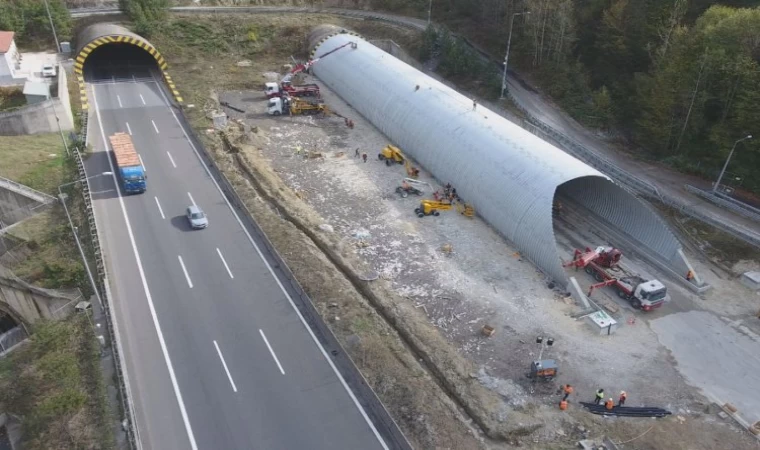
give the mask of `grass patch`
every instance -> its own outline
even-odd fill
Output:
[[[7,111],[19,108],[26,105],[26,100],[21,87],[0,87],[0,111]]]
[[[67,320],[52,322],[43,321],[35,325],[28,345],[19,349],[0,362],[0,400],[7,412],[23,417],[23,446],[27,450],[60,449],[107,449],[116,447],[110,429],[110,415],[107,407],[105,389],[99,366],[98,344],[87,318],[80,314]]]
[[[65,150],[59,134],[45,134],[14,136],[0,136],[0,176],[19,182],[37,190],[53,195],[57,193],[57,187],[64,182],[64,172],[63,168],[65,155]]]

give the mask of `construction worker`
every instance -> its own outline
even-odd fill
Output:
[[[627,394],[625,391],[621,391],[621,392],[619,397],[618,406],[624,406],[625,402],[627,398]]]
[[[562,386],[562,391],[564,395],[563,398],[563,400],[567,400],[567,399],[571,393],[572,394],[574,389],[573,388],[570,384],[564,384],[566,385]]]
[[[613,399],[610,397],[605,403],[605,407],[607,410],[611,410],[615,407]]]
[[[562,399],[559,403],[559,409],[563,411],[567,409],[568,405],[568,403],[566,399]]]
[[[694,275],[692,270],[690,270],[687,272],[686,279],[687,281],[691,281],[693,279]]]
[[[604,400],[604,389],[602,389],[600,388],[596,393],[595,399],[594,403],[598,405],[599,404]]]
[[[367,161],[367,153],[365,152],[366,153],[362,153],[362,158],[364,163],[368,162]]]
[[[356,148],[355,151],[355,156],[353,157],[358,158],[360,157],[360,155],[359,148]]]
[[[477,104],[475,100],[473,100],[473,111],[475,111],[477,106]]]

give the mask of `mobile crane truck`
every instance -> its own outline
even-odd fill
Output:
[[[129,135],[122,132],[110,136],[109,139],[116,161],[122,189],[127,194],[144,193],[147,190],[145,169]]]
[[[584,251],[576,249],[572,261],[563,265],[567,267],[583,268],[587,273],[593,276],[598,283],[589,287],[588,297],[595,289],[607,286],[612,286],[620,298],[627,300],[634,308],[646,311],[661,307],[669,298],[666,288],[663,283],[657,280],[648,280],[626,268],[620,261],[622,257],[622,252],[616,248],[601,246],[593,250],[587,247]]]

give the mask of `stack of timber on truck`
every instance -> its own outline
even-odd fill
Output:
[[[138,154],[129,135],[125,133],[117,133],[109,137],[109,139],[118,169],[122,189],[126,194],[142,193],[147,190],[145,170]]]
[[[627,300],[634,308],[646,311],[661,307],[669,298],[666,287],[658,280],[650,280],[645,278],[626,267],[621,262],[622,254],[620,250],[610,247],[601,246],[594,249],[586,248],[585,251],[575,250],[573,260],[564,266],[568,267],[583,268],[586,272],[593,276],[598,283],[591,286],[588,293],[589,298],[594,289],[606,286],[612,286],[620,298]]]

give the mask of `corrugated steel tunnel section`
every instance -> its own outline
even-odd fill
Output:
[[[74,65],[75,74],[82,76],[84,65],[89,55],[96,49],[101,46],[109,44],[123,44],[132,45],[141,48],[153,57],[161,71],[165,71],[168,66],[162,55],[152,44],[142,37],[121,26],[109,23],[97,23],[89,26],[83,29],[77,36],[77,56]]]
[[[442,183],[450,182],[462,198],[474,205],[478,214],[514,244],[527,257],[555,281],[566,285],[568,280],[559,256],[553,229],[552,206],[555,195],[568,198],[584,207],[618,230],[637,240],[665,261],[680,261],[681,247],[675,236],[653,211],[601,173],[534,135],[450,88],[377,48],[353,33],[331,26],[320,26],[310,34],[309,42],[312,55],[319,55],[353,40],[359,46],[334,53],[313,66],[313,73]]]

